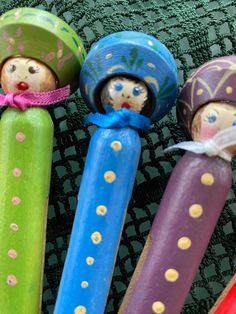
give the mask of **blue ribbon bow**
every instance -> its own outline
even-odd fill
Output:
[[[107,112],[106,114],[95,113],[90,115],[85,118],[85,124],[90,123],[92,123],[100,127],[107,128],[118,128],[130,127],[136,129],[141,129],[146,131],[150,128],[151,122],[150,118],[134,112],[132,112],[124,108],[122,110],[116,111]]]

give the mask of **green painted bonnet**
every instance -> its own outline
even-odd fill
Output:
[[[72,91],[78,88],[79,82],[79,73],[86,55],[83,45],[81,40],[72,28],[66,23],[54,15],[45,11],[33,8],[18,8],[7,12],[0,17],[0,67],[8,57],[20,56],[33,58],[42,62],[48,66],[55,74],[58,80],[58,87],[62,87],[70,83]]]

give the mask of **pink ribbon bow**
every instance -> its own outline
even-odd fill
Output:
[[[68,84],[67,86],[52,91],[46,92],[26,92],[19,94],[12,93],[8,93],[4,95],[0,93],[0,107],[7,106],[8,106],[19,109],[23,111],[30,107],[36,106],[41,107],[56,103],[66,99],[70,94],[70,87]]]

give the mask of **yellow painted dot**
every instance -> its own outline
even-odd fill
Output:
[[[199,95],[199,96],[203,94],[203,89],[198,89],[197,91],[197,95]]]
[[[83,288],[87,288],[89,285],[87,281],[82,281],[81,286]]]
[[[193,218],[199,218],[203,213],[203,207],[199,204],[193,204],[189,209],[189,215]]]
[[[9,38],[8,41],[10,45],[15,45],[15,39],[13,38]]]
[[[187,237],[181,237],[180,239],[179,237],[178,243],[178,247],[182,250],[186,250],[190,248],[191,246],[191,239]]]
[[[80,305],[81,306],[76,307],[74,311],[74,314],[86,314],[87,311],[85,307]]]
[[[151,68],[156,68],[156,66],[152,63],[147,63],[147,66]]]
[[[165,309],[165,305],[161,302],[159,301],[157,301],[153,303],[152,306],[152,311],[156,314],[160,314],[164,313]]]
[[[106,182],[111,183],[116,180],[116,174],[112,171],[106,171],[104,175],[104,178]]]
[[[97,215],[102,216],[106,215],[107,211],[107,210],[106,206],[102,205],[101,205],[97,207],[96,210]]]
[[[233,92],[233,88],[231,86],[227,86],[226,88],[226,92],[227,94],[231,94]]]
[[[63,55],[63,50],[61,49],[60,48],[57,52],[57,59],[60,59]]]
[[[90,266],[94,264],[94,258],[92,257],[87,257],[86,259],[86,263]]]
[[[170,282],[174,282],[177,281],[178,277],[179,279],[179,274],[177,270],[173,269],[168,269],[165,273],[165,279]]]
[[[109,59],[112,58],[112,54],[110,53],[108,54],[106,54],[105,59]]]
[[[204,173],[201,177],[201,183],[205,185],[209,186],[213,185],[214,181],[214,176],[210,173]]]
[[[96,232],[98,231],[94,232],[91,236],[92,241],[94,244],[98,244],[102,241],[102,237],[100,233],[101,232]]]
[[[122,149],[122,145],[120,141],[113,141],[110,146],[111,146],[111,148],[115,151],[120,151]]]

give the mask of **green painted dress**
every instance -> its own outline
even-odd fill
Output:
[[[41,293],[42,277],[43,271],[42,267],[43,263],[45,236],[47,206],[50,183],[50,177],[52,154],[53,132],[53,124],[50,115],[46,110],[39,108],[31,108],[23,112],[16,109],[9,108],[3,114],[0,123],[0,233],[0,250],[1,254],[0,261],[0,309],[4,309],[4,314],[27,314],[40,313]]]

